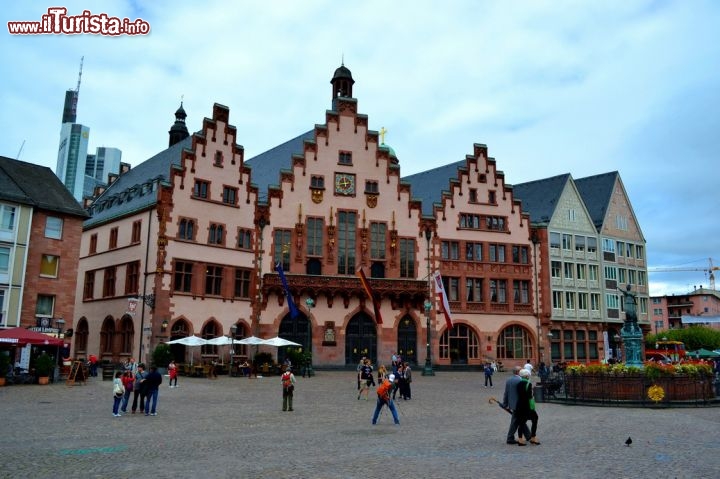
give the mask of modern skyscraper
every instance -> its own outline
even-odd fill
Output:
[[[95,186],[108,183],[108,174],[113,173],[117,174],[120,170],[120,166],[122,155],[121,149],[108,147],[97,147],[95,155],[87,155],[84,174],[84,183],[83,196],[92,196]]]
[[[76,122],[77,118],[77,108],[82,70],[82,61],[81,59],[80,72],[76,89],[70,89],[66,91],[64,104],[60,139],[56,169],[55,173],[72,194],[78,202],[82,202],[84,196],[91,196],[96,185],[107,182],[108,173],[119,173],[121,156],[121,150],[114,148],[98,147],[95,155],[87,155],[90,128]]]
[[[56,170],[56,174],[67,188],[78,201],[82,201],[84,182],[84,175],[86,163],[90,128],[86,126],[77,123],[73,122],[63,122],[61,129],[60,140]],[[66,117],[64,112],[63,118],[65,121]],[[66,107],[67,105],[67,95],[66,97]],[[76,116],[72,114],[72,119]]]

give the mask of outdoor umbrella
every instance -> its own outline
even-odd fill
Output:
[[[213,338],[206,341],[207,346],[208,345],[217,345],[221,346],[225,345],[240,344],[240,342],[238,341],[233,341],[233,339],[225,336],[219,336],[214,338]]]
[[[265,340],[260,344],[278,347],[291,346],[302,346],[301,344],[281,338],[278,336],[270,339]]]
[[[179,344],[189,346],[201,346],[209,343],[204,339],[194,335],[190,336],[181,338],[175,340],[169,341],[165,344]]]
[[[24,346],[28,344],[37,345],[62,346],[64,344],[63,340],[55,338],[45,334],[33,331],[20,327],[16,327],[0,331],[0,343],[7,343],[16,344],[19,346]]]
[[[251,345],[258,345],[265,344],[264,340],[260,338],[254,336],[250,336],[234,342],[236,343],[234,344]]]
[[[702,348],[695,351],[688,351],[687,356],[691,358],[698,358],[705,359],[714,358],[720,356],[720,354],[713,351]]]

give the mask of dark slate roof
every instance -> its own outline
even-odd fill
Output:
[[[607,210],[609,206],[616,180],[619,174],[616,170],[606,173],[574,180],[578,190],[597,230],[601,230]]]
[[[81,217],[87,217],[86,213],[65,186],[50,168],[5,157],[0,156],[0,199],[21,204],[33,206],[34,208]]]
[[[141,210],[153,205],[157,202],[156,186],[158,181],[168,181],[172,165],[180,165],[181,155],[182,150],[192,146],[192,135],[175,144],[119,176],[93,203],[90,209],[92,217],[83,223],[85,228]]]
[[[441,203],[442,191],[449,191],[450,181],[458,178],[458,169],[466,167],[467,164],[466,159],[456,162],[418,173],[401,178],[402,183],[410,183],[412,199],[418,199],[422,201],[422,214],[430,217],[433,213],[433,203]]]
[[[514,199],[518,199],[522,201],[522,211],[530,214],[531,223],[536,224],[545,223],[549,223],[554,213],[561,195],[567,183],[571,178],[570,174],[564,174],[553,177],[519,184],[513,184],[513,191]]]
[[[279,186],[281,170],[289,170],[292,165],[292,156],[296,154],[301,155],[304,153],[304,143],[306,140],[315,141],[315,134],[313,129],[252,158],[245,161],[244,164],[252,169],[251,176],[251,182],[258,187],[259,191],[258,193],[260,201],[266,201],[269,186]]]

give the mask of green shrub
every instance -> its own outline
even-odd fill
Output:
[[[35,359],[35,369],[38,377],[46,377],[50,376],[50,374],[54,367],[54,358],[47,354],[42,354]]]
[[[254,364],[257,366],[261,366],[265,363],[269,364],[269,365],[273,364],[273,355],[267,352],[258,352],[254,357]]]
[[[168,366],[169,362],[173,359],[173,355],[169,345],[162,343],[157,345],[152,354],[152,364],[156,367],[160,367],[164,368]]]

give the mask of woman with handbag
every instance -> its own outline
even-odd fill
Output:
[[[125,389],[123,385],[122,378],[122,372],[118,370],[115,374],[113,381],[113,397],[114,401],[113,406],[113,417],[120,417],[119,408],[123,397],[125,393]]]

